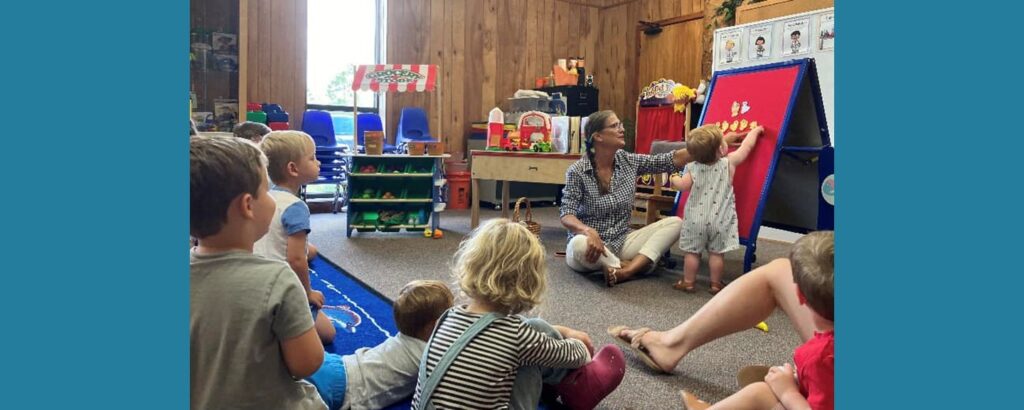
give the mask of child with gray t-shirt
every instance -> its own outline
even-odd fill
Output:
[[[433,328],[440,315],[453,305],[454,296],[446,284],[439,281],[416,280],[404,286],[394,304],[394,318],[400,333],[371,348],[362,348],[349,355],[326,354],[321,368],[308,379],[316,388],[330,410],[347,409],[377,409],[386,407],[412,395],[416,385],[420,361]]]
[[[265,156],[252,142],[232,137],[194,136],[190,140],[190,233],[199,243],[191,250],[190,275],[190,409],[326,409],[325,404],[311,384],[299,379],[312,375],[322,365],[324,352],[316,332],[304,288],[288,264],[252,255],[253,244],[268,231],[276,206],[269,193]]]

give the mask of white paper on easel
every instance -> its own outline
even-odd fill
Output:
[[[568,116],[556,116],[551,117],[552,133],[552,148],[553,152],[566,153],[568,152],[570,143],[570,121]]]

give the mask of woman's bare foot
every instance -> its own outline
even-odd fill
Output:
[[[666,373],[670,373],[673,371],[681,357],[676,357],[669,347],[662,342],[662,332],[654,331],[648,331],[640,334],[639,348],[647,353],[651,360]],[[639,331],[627,328],[620,331],[618,337],[625,341],[631,341]]]

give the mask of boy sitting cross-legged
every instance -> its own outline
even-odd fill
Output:
[[[325,405],[312,385],[298,379],[311,375],[321,366],[324,350],[315,332],[304,290],[287,264],[252,255],[253,243],[267,232],[275,211],[275,203],[269,196],[264,154],[250,142],[235,138],[197,136],[190,139],[190,234],[199,241],[190,256],[190,400],[192,409],[253,409],[262,408],[293,409],[324,409]]]
[[[272,184],[270,196],[278,207],[272,219],[269,232],[255,244],[254,253],[270,259],[286,261],[297,275],[305,290],[309,302],[313,307],[317,333],[324,344],[332,344],[336,331],[329,318],[320,309],[325,301],[322,293],[311,288],[309,275],[307,237],[310,230],[310,212],[308,207],[297,195],[302,185],[316,180],[319,174],[320,163],[316,158],[314,140],[306,133],[299,131],[274,131],[267,134],[259,145],[268,158],[267,170]]]

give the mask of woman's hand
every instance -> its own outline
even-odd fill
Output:
[[[605,244],[595,229],[587,229],[586,233],[587,237],[587,245],[586,258],[587,262],[592,264],[597,262],[600,257],[605,253]]]

